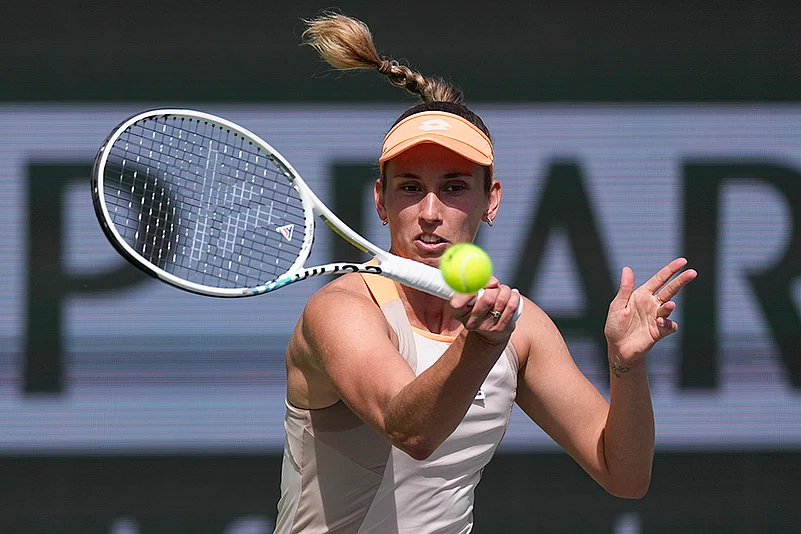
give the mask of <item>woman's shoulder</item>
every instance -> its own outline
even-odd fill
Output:
[[[343,347],[355,342],[361,343],[365,338],[378,339],[387,338],[394,341],[394,333],[382,311],[373,299],[364,282],[358,274],[348,273],[328,283],[318,290],[307,302],[290,341],[291,346],[297,348],[297,353],[319,359],[323,352],[320,348],[336,346]]]
[[[522,312],[511,338],[511,342],[518,356],[520,368],[524,366],[529,355],[539,352],[535,347],[542,346],[547,346],[555,342],[560,342],[562,338],[555,324],[548,314],[534,302],[526,297],[521,297],[525,299]]]
[[[360,274],[356,273],[348,273],[337,277],[323,286],[308,299],[303,312],[303,317],[307,320],[314,320],[323,317],[343,319],[348,314],[364,314],[373,312],[380,313],[379,308]]]
[[[369,290],[362,277],[359,273],[349,273],[338,276],[324,285],[317,291],[312,296],[309,300],[309,304],[316,300],[343,299],[347,299],[351,298],[357,301],[361,301],[365,298],[371,299]]]

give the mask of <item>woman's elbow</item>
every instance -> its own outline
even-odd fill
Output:
[[[634,500],[643,498],[648,492],[650,485],[650,473],[648,476],[637,479],[632,479],[615,483],[610,483],[605,486],[607,492],[617,497],[627,499],[632,499]]]
[[[401,450],[414,459],[420,461],[428,459],[434,452],[438,445],[434,443],[429,439],[423,436],[396,436],[390,436],[391,443],[397,448]]]

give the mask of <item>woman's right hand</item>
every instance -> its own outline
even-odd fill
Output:
[[[493,276],[480,295],[472,294],[455,294],[450,301],[453,316],[462,323],[465,329],[481,336],[488,342],[493,344],[508,343],[510,337],[516,326],[515,314],[519,305],[521,297],[518,291],[501,283]]]

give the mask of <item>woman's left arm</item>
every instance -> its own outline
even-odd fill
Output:
[[[677,258],[664,267],[635,291],[633,271],[627,267],[622,270],[619,292],[610,304],[605,329],[610,370],[610,405],[603,436],[603,449],[610,478],[627,496],[640,497],[647,491],[650,481],[655,439],[654,420],[646,366],[646,355],[658,341],[677,331],[678,325],[669,318],[676,305],[671,299],[688,283],[698,275],[692,268],[681,272],[687,262],[685,258]]]
[[[513,338],[518,353],[522,354],[516,402],[531,418],[575,459],[591,476],[609,492],[620,497],[638,498],[644,495],[649,486],[654,448],[654,420],[646,368],[645,356],[657,341],[676,331],[678,326],[668,318],[676,305],[671,299],[698,274],[690,268],[675,276],[687,263],[681,258],[670,263],[639,288],[634,289],[634,275],[630,268],[623,268],[619,292],[610,305],[605,329],[610,367],[610,401],[606,400],[576,366],[559,331],[547,315],[529,301]]]

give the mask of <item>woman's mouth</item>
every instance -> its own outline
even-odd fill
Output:
[[[416,237],[416,242],[421,249],[428,251],[438,251],[445,248],[450,244],[447,240],[435,235],[423,234]]]

